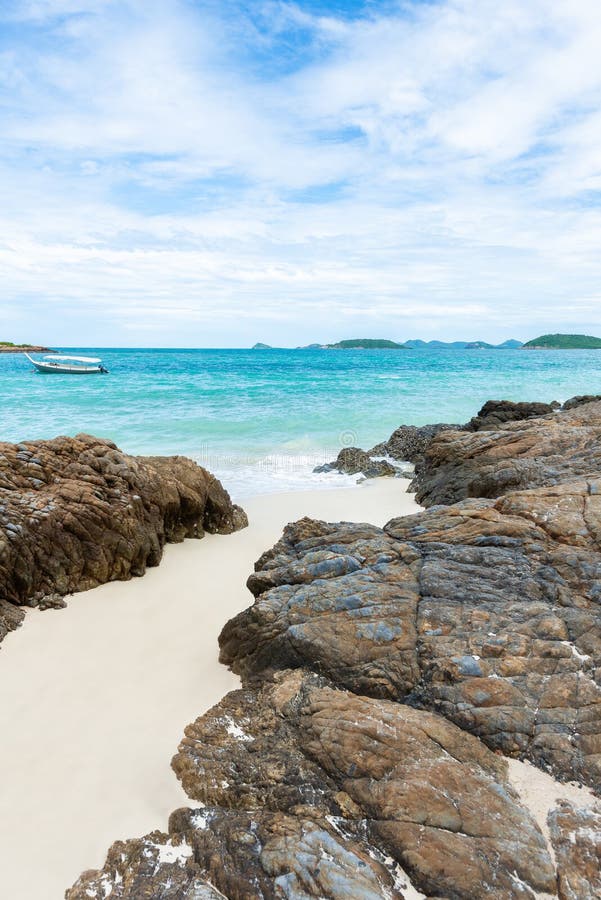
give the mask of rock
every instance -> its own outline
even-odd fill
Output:
[[[104,900],[109,897],[113,900],[147,900],[158,898],[162,900],[222,900],[223,895],[207,882],[193,859],[190,845],[180,836],[173,837],[156,831],[140,839],[115,842],[110,849],[103,870],[86,870],[74,885],[65,892],[65,900]]]
[[[390,521],[383,529],[365,525],[329,524],[304,519],[287,528],[281,541],[260,559],[248,585],[257,598],[254,605],[227,623],[220,636],[221,660],[247,680],[280,668],[301,667],[313,669],[353,692],[402,701],[441,712],[459,726],[481,738],[492,749],[531,761],[563,777],[598,784],[601,773],[601,611],[599,600],[601,513],[601,479],[588,479],[508,495],[498,500],[473,500]]]
[[[0,643],[8,633],[19,627],[24,617],[24,612],[18,607],[0,598]]]
[[[172,765],[191,797],[228,808],[279,811],[284,807],[301,822],[311,819],[322,832],[326,822],[336,821],[339,834],[365,835],[371,846],[370,859],[389,855],[407,871],[416,886],[437,896],[479,898],[486,892],[498,898],[513,898],[517,878],[524,884],[524,896],[554,888],[554,872],[541,832],[506,780],[506,763],[477,740],[439,716],[396,703],[372,699],[337,690],[316,675],[282,672],[263,687],[234,692],[190,726]],[[286,846],[281,871],[290,869],[293,847]],[[349,897],[364,896],[355,889],[347,891]]]
[[[557,861],[558,877],[558,891],[560,900],[584,900],[588,898],[601,897],[601,806],[597,805],[592,808],[581,808],[565,800],[549,813],[548,822],[553,847]]]
[[[380,900],[385,897],[403,898],[403,893],[395,888],[395,880],[390,870],[365,840],[344,836],[330,823],[261,810],[251,812],[208,807],[201,809],[181,809],[171,815],[169,835],[155,832],[141,839],[113,844],[103,870],[84,873],[73,888],[66,892],[66,900],[103,900],[108,896],[117,900],[139,900],[154,897],[169,900],[209,900],[226,897],[230,900],[308,900],[313,897],[322,900]]]
[[[463,426],[448,424],[436,424],[421,426],[402,425],[393,432],[388,441],[378,444],[368,452],[370,456],[387,455],[396,460],[416,463],[421,460],[426,449],[434,437],[442,431],[451,430],[460,430]]]
[[[416,467],[415,488],[418,502],[424,505],[449,504],[471,497],[496,498],[507,492],[545,485],[554,485],[574,476],[594,474],[601,470],[601,402],[585,404],[567,412],[507,424],[495,430],[483,430],[473,433],[444,432],[436,436],[427,449],[422,464]]]
[[[589,403],[596,402],[601,400],[601,395],[578,395],[572,398],[571,398],[564,403],[562,407],[562,411],[567,411]]]
[[[211,474],[184,457],[133,457],[122,453],[113,443],[83,434],[73,438],[60,437],[53,440],[0,445],[0,596],[4,599],[0,612],[0,637],[19,622],[19,612],[7,618],[6,604],[57,606],[65,594],[90,588],[107,581],[124,579],[143,574],[147,566],[158,565],[165,541],[180,541],[187,537],[202,537],[204,531],[229,533],[247,524],[244,512],[232,504],[228,494]]]
[[[398,474],[396,468],[386,460],[374,460],[364,451],[358,448],[348,447],[340,451],[336,461],[318,467],[313,470],[317,473],[336,470],[342,473],[351,475],[360,473],[369,478],[385,476],[394,476]]]
[[[515,402],[504,400],[488,400],[476,415],[463,428],[469,431],[479,431],[485,429],[493,429],[513,421],[519,421],[551,414],[556,410],[560,408],[560,404],[556,402],[550,404],[535,402]]]

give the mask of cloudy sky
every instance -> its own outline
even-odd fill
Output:
[[[525,339],[547,331],[601,332],[601,21],[598,0],[445,0],[438,2],[381,0],[2,0],[0,7],[0,339],[43,341],[58,345],[247,346],[258,340],[285,345],[350,337]]]

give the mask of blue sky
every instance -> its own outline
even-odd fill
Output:
[[[601,16],[594,0],[441,0],[437,2],[224,0],[6,0],[0,6],[0,320],[3,339],[44,341],[57,345],[246,346],[260,340],[285,345],[350,337],[524,339],[548,331],[601,332]]]

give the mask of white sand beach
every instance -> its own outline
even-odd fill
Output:
[[[327,520],[367,521],[376,524],[419,510],[404,480],[379,479],[351,488],[259,496],[245,502],[251,525],[241,532],[168,546],[160,566],[131,581],[112,583],[69,598],[67,609],[43,612],[30,610],[21,629],[6,638],[0,649],[0,708],[2,712],[0,819],[0,860],[3,894],[11,900],[59,900],[83,869],[101,866],[110,843],[166,827],[170,811],[189,803],[169,765],[186,725],[238,685],[238,679],[218,663],[218,635],[226,620],[253,602],[244,584],[258,556],[278,539],[285,524],[306,515]],[[560,797],[587,806],[595,801],[589,789],[561,784],[530,765],[512,760],[509,765],[510,780],[547,835],[546,814]],[[410,900],[424,896],[408,882],[405,891]]]
[[[226,620],[253,602],[244,584],[258,556],[278,539],[285,524],[306,515],[327,520],[367,521],[376,524],[419,510],[404,480],[378,479],[352,488],[260,496],[245,502],[251,526],[231,536],[206,536],[203,540],[168,546],[160,566],[129,582],[115,582],[69,598],[66,610],[30,611],[22,627],[4,641],[0,649],[0,708],[2,712],[0,819],[0,864],[4,897],[14,900],[59,900],[83,869],[101,866],[111,841],[141,835],[156,828],[166,828],[169,812],[189,803],[169,765],[186,725],[238,684],[237,678],[218,663],[217,637]]]

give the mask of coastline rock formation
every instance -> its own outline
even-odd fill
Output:
[[[599,473],[601,464],[601,402],[590,402],[566,411],[524,421],[514,421],[495,429],[472,432],[445,432],[436,436],[427,448],[422,463],[416,467],[415,487],[418,501],[421,505],[450,504],[471,497],[496,498],[509,491],[522,490],[539,486],[558,484],[567,478]]]
[[[360,474],[367,478],[398,475],[397,469],[387,461],[372,459],[370,455],[359,448],[349,447],[342,449],[334,462],[325,464],[314,469],[314,473],[328,472],[334,470],[347,475]]]
[[[378,444],[366,453],[370,456],[378,456],[387,455],[396,460],[417,463],[422,459],[426,449],[436,435],[442,431],[462,429],[461,425],[444,424],[440,423],[435,425],[417,426],[403,425],[396,429],[387,441]]]
[[[174,811],[167,830],[113,845],[102,870],[86,872],[66,895],[67,900],[228,897],[232,900],[423,898],[522,900],[558,895],[561,900],[587,900],[600,895],[601,807],[558,802],[542,830],[511,785],[506,757],[529,761],[558,778],[601,790],[601,402],[587,402],[539,416],[504,421],[499,406],[483,408],[476,430],[437,429],[417,466],[418,496],[430,509],[390,521],[384,527],[303,519],[288,526],[279,542],[261,556],[247,582],[256,602],[225,625],[220,636],[221,660],[241,676],[243,686],[188,726],[172,765],[188,796],[205,807]]]
[[[470,501],[391,521],[382,529],[367,525],[329,524],[306,519],[287,527],[283,539],[260,559],[248,585],[257,598],[254,605],[230,621],[220,634],[221,660],[247,680],[274,669],[301,666],[319,672],[341,687],[362,694],[404,702],[437,711],[503,754],[528,759],[560,776],[598,786],[601,776],[601,695],[598,662],[601,658],[601,614],[598,601],[601,521],[601,478],[508,495],[497,501]]]
[[[316,468],[314,472],[325,472],[335,470],[348,474],[362,473],[368,477],[395,474],[394,469],[388,462],[373,458],[386,456],[396,461],[421,464],[425,453],[434,438],[443,431],[476,431],[496,429],[511,421],[521,421],[553,413],[561,405],[557,403],[514,402],[503,400],[490,400],[485,403],[476,416],[464,425],[458,424],[440,423],[422,426],[400,425],[387,440],[377,444],[368,451],[364,451],[359,448],[344,448],[335,461]],[[576,397],[566,402],[563,408],[568,409],[598,398],[592,397]]]
[[[404,898],[407,870],[415,884],[432,896],[478,900],[485,893],[502,900],[554,890],[555,874],[543,834],[506,780],[506,763],[477,740],[439,716],[392,702],[363,697],[337,689],[319,676],[301,670],[277,673],[263,685],[229,693],[224,700],[190,726],[172,765],[191,797],[208,805],[201,809],[181,809],[171,816],[168,834],[153,833],[139,841],[114,844],[102,872],[85,872],[66,899],[102,898],[107,887],[113,897],[128,898],[147,896],[196,897],[183,891],[194,877],[232,900],[251,898]],[[156,886],[173,880],[173,857],[179,858],[180,893],[158,893]],[[147,873],[138,884],[157,893],[135,893],[128,888],[146,867]]]
[[[74,438],[64,437],[18,444],[0,443],[0,639],[19,624],[23,614],[19,606],[63,606],[62,597],[68,593],[143,574],[147,566],[158,565],[165,543],[203,535],[204,531],[229,533],[247,525],[246,515],[231,500],[219,481],[195,463],[183,457],[135,457],[124,454],[112,442],[82,434]]]
[[[560,408],[560,404],[555,402],[550,404],[533,402],[515,402],[504,400],[498,401],[492,400],[486,402],[475,417],[470,420],[462,429],[472,431],[495,428],[513,421],[521,421],[549,414]]]

